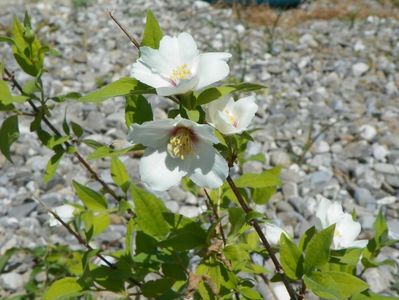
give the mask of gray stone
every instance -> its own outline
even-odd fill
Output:
[[[391,174],[398,175],[399,177],[399,166],[392,165],[392,164],[381,163],[378,163],[374,164],[374,169],[378,172],[387,174]]]
[[[180,207],[179,213],[187,217],[192,218],[197,217],[201,212],[199,208],[200,207],[194,206],[187,206],[185,205]]]
[[[373,197],[369,190],[365,188],[355,188],[354,193],[355,201],[356,199],[357,203],[363,206],[364,206],[371,205],[369,204],[375,205],[376,201],[375,197]]]
[[[277,165],[284,166],[288,166],[291,164],[291,160],[289,156],[286,152],[280,151],[273,151],[270,155],[271,164],[277,166]]]
[[[361,63],[357,63],[352,66],[352,72],[354,76],[359,77],[366,73],[369,69],[369,66],[367,64],[360,62]]]
[[[22,288],[27,281],[25,277],[17,273],[11,272],[9,273],[5,273],[0,275],[0,282],[2,282],[3,287],[8,290],[16,291]]]
[[[23,218],[27,216],[37,207],[37,203],[35,202],[30,202],[14,207],[12,207],[9,211],[9,216],[19,219]]]

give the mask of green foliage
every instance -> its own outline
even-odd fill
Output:
[[[129,176],[124,165],[123,164],[117,157],[112,157],[111,162],[111,176],[114,182],[117,186],[121,187],[126,194],[128,190],[130,185],[130,181]]]
[[[335,225],[333,225],[315,234],[309,242],[307,246],[305,251],[304,264],[304,273],[308,275],[312,273],[315,269],[322,266],[328,262],[330,251],[330,246],[332,242],[333,237],[335,228]]]
[[[150,94],[155,93],[153,89],[143,84],[132,78],[125,77],[116,81],[104,86],[99,89],[77,99],[82,102],[87,102],[100,103],[110,98],[118,96],[125,96],[131,93],[134,94],[141,94],[146,93]]]
[[[206,88],[198,94],[196,96],[197,100],[195,105],[203,105],[211,102],[225,96],[234,92],[249,92],[263,89],[266,87],[261,85],[249,83],[239,83],[241,84],[230,85],[215,87]]]
[[[73,186],[75,190],[75,191],[78,196],[88,208],[96,212],[101,212],[107,209],[107,201],[105,197],[101,194],[75,181],[73,181]]]
[[[64,154],[63,150],[59,152],[56,152],[50,159],[47,164],[45,171],[45,174],[43,179],[46,184],[53,178],[55,174],[59,164]]]
[[[335,272],[329,271],[327,272],[314,272],[309,276],[305,276],[304,279],[306,285],[312,292],[321,297],[326,299],[330,299],[339,300],[346,299],[363,291],[367,289],[368,285],[360,279],[350,274],[343,272]]]
[[[152,109],[150,104],[144,96],[140,95],[129,95],[125,97],[126,101],[125,108],[125,121],[128,128],[134,123],[141,124],[147,121],[153,120],[153,116]]]
[[[248,173],[244,174],[235,181],[236,186],[240,188],[246,187],[253,188],[260,188],[275,187],[281,185],[281,181],[279,176],[281,169],[280,167],[276,167],[265,171],[259,174],[252,173]]]
[[[0,139],[1,141],[0,146],[0,150],[3,155],[11,162],[13,162],[12,161],[10,153],[10,148],[13,143],[16,142],[19,137],[18,117],[15,115],[7,118],[3,123],[0,129]]]
[[[298,248],[293,241],[284,234],[282,234],[280,238],[280,258],[281,264],[284,270],[288,277],[294,280],[301,278],[303,274],[303,257],[301,252]]]
[[[154,49],[158,49],[160,41],[163,37],[163,33],[155,17],[151,11],[152,10],[147,10],[146,22],[143,37],[141,42],[141,46],[146,46]]]
[[[162,202],[153,195],[138,187],[132,185],[131,188],[132,194],[132,198],[135,206],[136,214],[136,221],[141,230],[147,234],[159,239],[166,237],[170,230],[167,222],[162,215],[167,212],[167,210]]]
[[[67,299],[71,297],[76,297],[82,295],[83,290],[84,290],[82,286],[78,283],[78,278],[71,277],[68,277],[55,281],[45,293],[43,296],[43,300],[56,300]]]

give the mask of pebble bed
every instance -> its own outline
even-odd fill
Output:
[[[45,64],[49,72],[44,75],[44,84],[49,95],[60,95],[71,91],[86,92],[96,89],[96,85],[129,75],[131,66],[137,57],[137,52],[108,16],[108,9],[136,37],[141,36],[146,9],[152,9],[165,33],[170,35],[185,31],[190,32],[198,42],[199,48],[204,51],[227,51],[233,54],[230,64],[233,76],[268,86],[268,92],[257,94],[258,111],[253,126],[262,129],[255,133],[255,141],[250,143],[247,152],[248,156],[260,153],[265,156],[265,162],[249,161],[244,164],[242,172],[260,172],[275,165],[285,166],[282,172],[283,187],[267,205],[256,208],[297,237],[314,224],[315,195],[319,194],[340,201],[348,212],[355,210],[362,227],[362,239],[370,236],[376,214],[381,208],[388,220],[391,236],[399,235],[399,23],[395,18],[380,18],[372,16],[351,23],[345,20],[312,20],[289,29],[277,29],[273,46],[265,28],[248,26],[234,18],[230,9],[214,8],[202,1],[126,0],[99,0],[85,8],[74,6],[65,0],[36,2],[24,5],[24,1],[0,2],[0,31],[11,24],[13,13],[22,18],[25,8],[31,13],[33,23],[40,26],[39,35],[49,44],[61,53],[61,57],[50,57]],[[20,126],[21,137],[12,148],[13,165],[0,155],[0,256],[13,247],[32,247],[54,243],[66,244],[78,248],[78,242],[62,228],[49,228],[47,211],[33,200],[37,197],[52,207],[68,202],[78,202],[71,187],[72,179],[98,189],[96,182],[88,182],[88,175],[71,156],[63,159],[54,179],[47,185],[43,183],[44,170],[52,152],[40,145],[35,134],[29,132],[30,118],[24,117]],[[79,123],[86,129],[84,137],[120,147],[127,145],[124,118],[124,100],[117,98],[97,105],[68,102],[59,105],[53,112],[51,118],[56,127],[61,128],[65,111],[69,120]],[[177,187],[159,195],[170,210],[192,217],[206,210],[203,200]],[[0,297],[19,291],[28,279],[33,263],[31,256],[18,256],[19,266],[0,275]],[[363,275],[373,291],[379,293],[390,292],[391,283],[399,282],[397,270],[389,266],[367,270]],[[107,231],[97,239],[97,243],[124,241],[125,227],[116,217]],[[164,118],[172,103],[152,95],[150,99],[156,118]],[[104,180],[112,184],[108,160],[96,160],[91,163]],[[132,179],[139,181],[138,160],[130,156],[121,156]],[[8,46],[0,45],[0,56],[9,69],[17,70]],[[379,259],[392,258],[399,262],[399,249],[397,245],[384,251]],[[91,152],[88,147],[83,146],[78,149],[85,155]],[[16,78],[21,81],[27,79],[26,75],[16,72]],[[6,113],[0,113],[0,122],[4,120]]]

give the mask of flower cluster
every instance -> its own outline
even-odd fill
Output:
[[[317,198],[316,215],[316,229],[321,230],[335,224],[335,229],[332,244],[332,248],[336,250],[348,248],[364,248],[367,244],[369,240],[356,240],[361,230],[361,226],[359,222],[354,221],[351,214],[343,212],[342,206],[337,202],[333,202],[318,194]]]
[[[140,162],[140,173],[142,181],[154,190],[163,191],[177,185],[184,176],[189,176],[193,182],[202,187],[215,188],[222,185],[228,174],[228,165],[224,158],[212,146],[220,142],[213,133],[212,126],[225,135],[241,133],[248,127],[258,108],[253,97],[243,98],[235,102],[229,95],[208,104],[206,111],[206,120],[209,124],[198,124],[192,121],[178,117],[174,119],[151,121],[132,125],[128,137],[131,142],[145,146],[144,156]],[[132,76],[143,83],[155,88],[158,95],[163,96],[177,96],[200,90],[227,77],[229,70],[227,61],[232,55],[224,52],[216,52],[200,53],[194,40],[190,34],[184,32],[176,36],[165,36],[160,40],[159,50],[148,47],[140,47],[141,56],[133,66]]]

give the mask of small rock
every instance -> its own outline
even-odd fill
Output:
[[[5,273],[1,275],[0,276],[0,281],[1,281],[4,288],[10,290],[16,291],[22,288],[25,283],[26,283],[26,279],[21,275],[17,273],[9,272],[11,273]]]
[[[30,202],[14,207],[12,207],[9,211],[8,215],[15,218],[19,219],[23,218],[27,216],[37,207],[37,203],[35,202]]]
[[[270,154],[271,164],[275,166],[279,166],[277,165],[284,166],[288,166],[291,164],[291,160],[289,156],[286,152],[282,151],[275,151]]]
[[[180,214],[189,218],[193,218],[198,216],[201,212],[199,208],[200,207],[192,206],[182,206],[179,211]]]
[[[375,165],[374,163],[374,168],[377,172],[384,173],[388,174],[397,175],[399,174],[399,166],[391,165],[393,164],[381,163],[376,163]]]
[[[363,41],[357,41],[354,46],[354,48],[353,46],[354,51],[359,52],[364,51],[366,47],[365,46],[362,42]]]
[[[376,200],[372,195],[368,189],[364,188],[355,188],[354,195],[356,202],[363,206],[366,206],[370,204],[375,204]]]
[[[376,160],[381,161],[385,161],[386,156],[390,153],[384,145],[375,144],[374,143],[372,147],[373,149],[373,155]]]
[[[360,62],[361,63],[357,63],[352,66],[352,72],[354,76],[359,77],[366,73],[369,69],[369,66],[367,64]]]
[[[324,153],[329,152],[330,148],[329,144],[323,140],[319,141],[318,141],[315,146],[315,153]]]
[[[376,136],[377,132],[377,130],[373,126],[366,124],[361,126],[360,126],[359,130],[360,136],[364,139],[368,141],[370,141]]]

